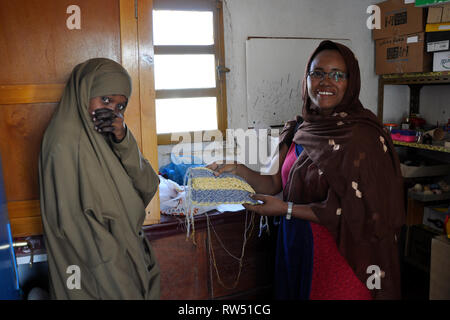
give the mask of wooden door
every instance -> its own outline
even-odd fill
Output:
[[[135,16],[135,0],[14,0],[16,1],[0,1],[0,60],[2,68],[0,75],[0,152],[2,156],[6,197],[8,202],[8,209],[14,236],[23,236],[42,233],[39,203],[38,172],[38,159],[42,137],[60,98],[64,86],[74,66],[88,59],[96,57],[106,57],[121,63],[129,72],[133,81],[133,93],[125,116],[127,124],[134,134],[142,151],[141,113],[146,110],[141,109],[139,83],[139,57],[137,20]],[[73,5],[79,6],[80,29],[69,29],[67,21],[73,22],[75,12],[67,9]],[[153,219],[146,219],[155,222],[159,219],[159,197],[155,197],[148,209],[152,211]],[[155,154],[149,148],[156,150],[156,144],[147,143],[143,151],[144,155]],[[158,168],[156,159],[150,159],[154,168]],[[150,120],[144,125],[152,125]]]

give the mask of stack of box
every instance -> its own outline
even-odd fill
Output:
[[[433,53],[433,71],[450,71],[450,3],[445,4],[439,4],[428,8],[428,12],[426,28],[426,36],[427,52]]]
[[[449,208],[440,206],[425,206],[424,209],[423,224],[435,230],[440,233],[444,233],[446,231],[444,230],[445,222]]]
[[[426,52],[425,47],[425,10],[415,6],[414,0],[387,0],[376,5],[380,8],[381,18],[380,29],[373,29],[373,37],[375,41],[376,49],[376,75],[386,74],[417,72],[431,72],[432,54]]]

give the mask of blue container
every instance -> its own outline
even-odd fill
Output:
[[[4,189],[1,160],[1,155],[0,157],[0,299],[5,300],[17,300],[21,298],[18,275],[17,265],[13,246],[13,242],[7,209],[7,204]]]

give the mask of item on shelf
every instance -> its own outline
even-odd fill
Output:
[[[426,52],[425,47],[425,33],[423,32],[394,36],[389,38],[379,39],[375,41],[376,53],[376,57],[375,61],[376,67],[376,74],[410,73],[417,72],[429,72],[432,68],[432,54]]]
[[[449,185],[443,180],[442,180],[437,183],[427,184],[423,185],[418,183],[413,186],[415,187],[410,188],[409,191],[410,195],[412,193],[418,195],[441,195],[445,193],[449,193],[450,189]],[[450,199],[450,193],[448,196],[449,196]]]
[[[424,206],[424,212],[423,219],[422,223],[427,226],[441,233],[445,232],[444,231],[445,220],[447,216],[448,212],[448,208],[437,206],[430,207],[426,206],[425,208]]]
[[[442,52],[435,52],[433,58],[433,72],[442,71],[450,71],[450,51],[444,51]]]
[[[437,184],[431,184],[429,185],[430,189],[431,190],[438,189],[441,187]]]
[[[450,22],[450,3],[446,4],[443,8],[443,10],[442,15],[441,22]]]
[[[449,192],[450,190],[450,186],[444,181],[442,180],[438,182],[438,184],[440,188],[443,192]]]
[[[423,190],[423,186],[421,184],[417,183],[413,188],[414,191],[417,192],[422,192]]]
[[[430,134],[426,133],[425,135],[424,133],[423,140],[423,144],[427,144],[432,145],[432,136]]]
[[[416,114],[412,113],[409,118],[410,125],[410,129],[422,128],[426,123],[425,119],[421,118],[420,114]]]
[[[420,144],[423,143],[423,138],[424,132],[422,130],[418,130],[416,133],[416,142]]]
[[[439,6],[435,6],[437,7],[430,7],[428,10],[427,19],[427,23],[440,23],[441,21],[443,8]]]
[[[392,129],[396,129],[398,126],[397,124],[393,123],[385,123],[384,125],[385,129],[387,129],[389,133],[390,131],[391,133]]]
[[[401,124],[401,128],[402,130],[406,130],[410,129],[410,121],[409,117],[405,117]]]
[[[450,192],[443,192],[439,194],[432,193],[434,192],[430,190],[429,190],[421,192],[415,192],[414,190],[410,189],[408,192],[408,197],[415,200],[422,202],[426,202],[445,201],[450,200]]]
[[[438,32],[427,32],[426,34],[426,38],[427,52],[431,52],[446,51],[450,50],[450,31],[440,31]]]
[[[414,3],[407,3],[403,0],[389,0],[376,4],[380,9],[380,17],[383,22],[380,29],[373,29],[373,38],[374,40],[395,36],[425,31],[424,30],[425,14],[423,8],[415,7]]]
[[[443,140],[443,139],[445,135],[445,134],[444,130],[440,128],[436,128],[433,133],[433,139],[439,141]]]
[[[446,22],[446,23],[426,24],[425,31],[428,32],[434,32],[445,31],[449,31],[450,29],[450,22]]]
[[[437,23],[450,22],[450,4],[444,4],[440,5],[436,5],[428,8],[427,23],[430,24]]]
[[[405,0],[406,3],[406,1],[411,2],[415,2],[415,6],[418,7],[429,7],[438,5],[442,5],[450,1],[450,0],[414,0],[416,1],[410,0]]]
[[[396,141],[411,142],[416,142],[417,138],[417,134],[415,130],[406,130],[392,129],[391,132],[391,138]]]

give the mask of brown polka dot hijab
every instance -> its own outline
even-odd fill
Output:
[[[325,179],[328,186],[327,197],[320,203],[312,204],[312,208],[319,220],[333,235],[340,251],[362,282],[367,277],[366,270],[368,264],[381,264],[387,268],[398,265],[394,253],[393,244],[405,219],[403,184],[398,158],[390,137],[384,130],[378,118],[370,111],[364,108],[359,100],[360,84],[360,72],[357,60],[351,50],[344,45],[330,41],[323,41],[313,53],[306,67],[303,83],[303,123],[298,127],[300,117],[287,123],[280,137],[280,141],[290,145],[291,141],[302,146],[304,150],[292,167],[284,193],[285,199],[297,203],[305,203],[304,187],[317,185],[313,179]],[[334,110],[332,114],[327,116],[319,114],[308,96],[307,85],[307,73],[314,58],[321,50],[337,50],[342,56],[347,66],[348,76],[348,86],[342,101]],[[383,296],[395,296],[394,291],[398,292],[398,285],[393,285],[391,280],[392,287]],[[386,241],[390,244],[385,248],[386,252],[380,252],[378,246]],[[394,271],[389,270],[389,279],[398,272],[395,266]],[[318,170],[316,175],[310,174],[312,165]]]

